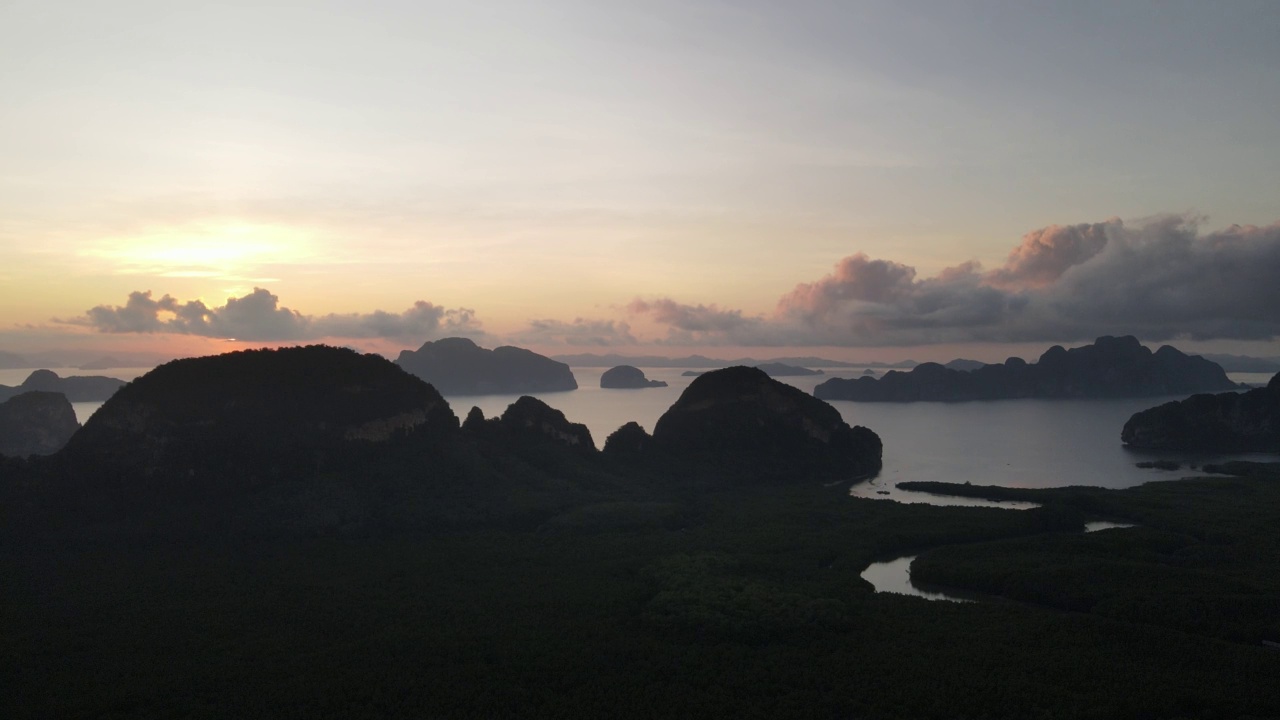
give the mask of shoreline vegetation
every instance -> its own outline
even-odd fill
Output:
[[[1016,513],[995,509],[902,505],[847,497],[847,487],[759,487],[698,493],[655,489],[431,532],[339,532],[271,537],[194,536],[101,527],[5,539],[3,600],[8,617],[4,657],[23,661],[6,669],[5,717],[222,715],[426,714],[800,717],[845,712],[881,717],[954,717],[956,708],[989,717],[1178,715],[1200,717],[1276,714],[1280,701],[1273,680],[1280,658],[1261,643],[1277,641],[1276,543],[1266,526],[1280,509],[1280,483],[1262,478],[1211,478],[1154,483],[1129,490],[1022,491],[1044,507]],[[923,548],[912,574],[921,582],[1009,597],[1019,603],[950,604],[877,594],[858,576],[870,561]],[[1144,528],[1081,536],[1083,521],[1100,515],[1142,522]]]
[[[218,362],[178,365],[132,384],[85,427],[99,426],[59,455],[22,462],[0,457],[0,600],[5,624],[0,643],[0,717],[672,717],[1232,717],[1280,715],[1280,655],[1262,644],[1280,642],[1279,482],[1269,473],[1156,482],[1123,491],[1084,487],[1032,490],[937,483],[901,483],[910,489],[1035,502],[1030,510],[900,504],[850,496],[851,475],[831,484],[778,474],[792,445],[766,446],[759,435],[704,435],[691,464],[648,449],[673,429],[649,435],[636,425],[597,451],[578,425],[530,397],[497,419],[472,411],[461,424],[438,394],[383,361],[332,349],[242,355],[247,379]],[[747,434],[756,419],[821,419],[824,413],[754,370],[704,376],[679,416],[683,433],[704,433],[700,412],[730,412]],[[955,604],[877,593],[859,574],[876,558],[917,553],[917,579],[1015,601]],[[292,414],[270,361],[333,360],[284,375],[304,390],[314,378],[344,399],[341,413],[320,394]],[[190,381],[194,368],[256,388],[246,398]],[[733,465],[734,474],[708,472],[715,454],[746,442],[757,455]],[[252,441],[235,433],[250,398],[259,403]],[[1142,527],[1082,535],[1086,521],[1127,521]],[[760,405],[721,402],[759,397]]]
[[[1136,526],[1123,532],[1078,536],[1057,534],[934,548],[922,552],[912,570],[919,581],[1067,610],[1144,623],[1261,647],[1280,641],[1280,579],[1265,568],[1280,565],[1280,544],[1275,537],[1274,524],[1280,510],[1280,463],[1239,462],[1205,468],[1233,477],[1200,477],[1154,482],[1122,490],[1081,487],[1033,490],[938,483],[903,483],[917,490],[990,499],[1037,499],[1047,507],[1068,508],[1093,519],[1119,520]]]

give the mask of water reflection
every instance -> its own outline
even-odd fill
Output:
[[[931,600],[943,600],[955,602],[973,602],[973,600],[943,593],[926,591],[913,584],[910,577],[910,566],[917,556],[912,555],[898,558],[891,561],[872,563],[861,573],[861,577],[871,583],[877,592],[883,592],[916,596]]]
[[[1132,524],[1107,521],[1094,521],[1085,523],[1085,527],[1084,532],[1088,533],[1110,529],[1118,529],[1136,527]]]
[[[851,496],[871,499],[890,500],[905,503],[919,503],[948,506],[987,507],[1020,510],[1038,507],[1037,503],[1017,501],[1003,501],[902,490],[880,478],[873,479],[852,485],[850,492]]]
[[[910,574],[910,566],[917,556],[913,555],[896,558],[890,561],[872,563],[861,573],[861,577],[872,584],[876,592],[910,595],[932,600],[944,600],[956,602],[974,602],[975,598],[968,598],[944,592],[926,590],[913,583]],[[1132,524],[1109,521],[1092,521],[1085,523],[1084,532],[1088,533],[1106,530],[1136,527]]]

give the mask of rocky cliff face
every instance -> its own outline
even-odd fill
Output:
[[[880,378],[833,379],[818,385],[813,394],[822,399],[891,402],[937,401],[947,402],[1023,398],[1089,398],[1146,397],[1232,390],[1236,387],[1219,366],[1198,356],[1189,356],[1168,345],[1153,353],[1131,336],[1098,338],[1094,344],[1068,350],[1058,346],[1050,347],[1034,365],[1013,357],[1001,364],[990,364],[964,372],[933,363],[920,364],[909,372],[890,371]]]
[[[1280,451],[1280,373],[1265,387],[1242,393],[1200,394],[1179,402],[1172,402],[1137,413],[1128,420],[1123,428],[1121,438],[1127,446],[1144,449],[1219,452]]]
[[[432,388],[381,357],[333,347],[313,346],[243,352],[174,361],[159,367],[121,389],[94,414],[61,455],[80,466],[98,466],[143,475],[198,473],[204,469],[249,474],[312,467],[323,457],[341,452],[344,445],[355,442],[382,442],[407,433],[449,433],[459,426],[446,401]]]
[[[658,387],[668,387],[666,381],[648,380],[641,369],[628,365],[620,365],[606,371],[601,375],[600,387],[607,389],[636,389]]]
[[[32,391],[14,396],[0,404],[0,454],[12,457],[22,457],[51,454],[62,448],[80,427],[70,403],[63,394],[50,392]]]
[[[881,466],[882,447],[879,437],[865,427],[849,427],[833,407],[791,386],[772,379],[758,368],[734,367],[707,373],[694,380],[670,409],[658,421],[653,432],[653,445],[662,451],[700,463],[721,467],[746,479],[801,482],[822,478],[849,479],[878,472]]]
[[[434,386],[438,391],[446,395],[506,394],[566,391],[577,389],[577,384],[569,366],[525,349],[505,346],[489,350],[478,347],[473,341],[465,338],[447,338],[424,344],[418,351],[402,351],[396,362],[404,369]]]
[[[0,402],[21,393],[33,391],[53,392],[65,395],[70,402],[97,402],[104,401],[113,395],[118,389],[126,384],[123,380],[101,376],[73,376],[62,378],[51,370],[34,370],[21,385],[14,387],[0,386]]]

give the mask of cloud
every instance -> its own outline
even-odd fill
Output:
[[[781,300],[782,304],[789,307],[802,307],[813,313],[827,313],[847,304],[882,305],[899,301],[911,293],[915,282],[916,272],[914,268],[899,263],[882,260],[872,260],[861,252],[840,261],[832,274],[814,283],[802,283]]]
[[[840,260],[828,276],[798,285],[780,299],[772,316],[751,318],[736,310],[704,305],[684,305],[672,299],[632,302],[631,312],[644,312],[688,344],[894,346],[963,342],[1083,341],[1104,334],[1133,334],[1152,342],[1175,338],[1259,340],[1280,337],[1280,223],[1264,227],[1236,226],[1208,234],[1199,233],[1197,217],[1165,216],[1128,225],[1115,218],[1099,223],[1047,227],[1027,234],[1000,268],[985,272],[977,262],[966,262],[925,279],[911,266],[858,253]]]
[[[648,341],[664,345],[807,346],[905,346],[940,343],[1080,341],[1106,334],[1132,334],[1150,342],[1189,337],[1196,340],[1270,340],[1280,335],[1280,226],[1234,226],[1211,233],[1200,232],[1197,217],[1173,215],[1127,224],[1119,220],[1046,227],[1026,234],[1000,267],[989,270],[970,260],[925,278],[911,265],[856,253],[839,260],[828,275],[798,284],[778,300],[773,313],[756,315],[715,304],[689,304],[670,297],[635,299],[625,307],[630,318],[642,317],[666,332],[656,339],[637,338],[629,322],[610,319],[537,319],[505,340],[518,344],[589,346],[633,345]],[[101,305],[68,322],[110,333],[168,333],[256,341],[300,341],[327,338],[420,340],[449,335],[484,335],[472,309],[444,307],[421,301],[402,312],[307,315],[281,305],[278,296],[258,287],[253,292],[216,306],[134,291],[123,305]]]
[[[368,314],[331,314],[318,317],[311,322],[320,336],[355,338],[422,338],[436,336],[480,335],[481,331],[473,309],[465,308],[448,309],[423,301],[416,301],[412,307],[398,314],[378,310]]]
[[[841,260],[833,273],[813,283],[802,283],[780,299],[771,323],[791,327],[790,340],[802,344],[873,345],[909,345],[924,342],[955,342],[1012,321],[1023,309],[1023,299],[986,285],[975,262],[946,269],[935,278],[917,279],[916,269],[897,263],[870,259],[861,253]]]
[[[124,306],[99,305],[88,310],[84,316],[63,322],[92,327],[103,333],[168,333],[250,341],[300,341],[327,338],[378,338],[415,340],[442,335],[475,335],[481,332],[473,310],[465,308],[447,309],[421,300],[401,313],[378,311],[366,314],[334,314],[310,316],[280,305],[278,297],[264,288],[257,288],[241,298],[229,298],[222,307],[210,307],[200,300],[181,302],[168,295],[155,300],[150,291],[131,292]]]
[[[729,332],[760,322],[756,319],[745,317],[740,310],[723,310],[715,305],[689,305],[679,303],[669,298],[662,298],[649,301],[641,299],[634,300],[626,307],[631,314],[647,314],[656,322],[669,325],[676,329],[691,332]]]
[[[564,344],[574,346],[593,346],[600,347],[637,344],[637,340],[632,334],[628,323],[609,320],[576,318],[572,323],[551,319],[532,319],[528,328],[514,334],[509,338],[511,342],[534,344]]]
[[[83,322],[75,321],[79,324],[91,325],[103,332],[116,333],[142,333],[163,332],[163,325],[159,318],[159,313],[163,310],[171,312],[175,301],[167,295],[160,301],[152,300],[150,291],[142,292],[135,291],[130,294],[125,305],[112,307],[100,306],[88,310]]]
[[[1072,326],[1138,327],[1152,340],[1183,336],[1195,339],[1273,339],[1280,333],[1280,222],[1264,227],[1236,225],[1207,235],[1199,234],[1193,220],[1169,216],[1112,234],[1106,249],[1078,270],[1067,274],[1048,293],[1058,319]]]
[[[1057,281],[1070,269],[1084,263],[1107,247],[1110,231],[1121,235],[1124,229],[1121,221],[1114,218],[1102,223],[1063,226],[1053,225],[1025,234],[1021,244],[1011,251],[1004,266],[988,274],[986,280],[990,284],[1011,289],[1045,287]]]

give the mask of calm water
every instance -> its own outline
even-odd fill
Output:
[[[848,423],[874,429],[884,442],[884,469],[879,477],[853,488],[856,496],[936,503],[983,504],[987,502],[934,496],[897,490],[893,485],[903,481],[931,480],[1020,487],[1052,487],[1083,484],[1117,488],[1136,485],[1150,480],[1196,474],[1185,466],[1232,459],[1280,460],[1280,456],[1259,454],[1193,455],[1174,453],[1144,453],[1127,450],[1119,443],[1122,426],[1133,413],[1182,396],[1162,398],[1084,401],[1017,400],[961,403],[874,403],[832,402]],[[545,393],[537,397],[565,413],[569,420],[588,425],[599,448],[609,434],[631,419],[650,430],[693,378],[682,377],[680,369],[644,368],[647,378],[668,381],[668,388],[632,390],[599,389],[599,377],[606,368],[573,368],[580,390],[564,393]],[[490,417],[501,413],[517,396],[448,397],[456,415],[462,418],[473,405]],[[829,377],[858,377],[862,369],[835,369],[822,376],[778,378],[808,392]],[[1184,470],[1176,472],[1138,469],[1134,463],[1156,457],[1183,461]],[[999,503],[1003,507],[1026,507],[1017,503]]]
[[[900,491],[896,482],[926,480],[1021,487],[1050,487],[1081,484],[1118,488],[1196,473],[1185,466],[1232,459],[1280,460],[1279,455],[1190,455],[1174,453],[1141,453],[1124,449],[1118,437],[1125,421],[1135,412],[1178,397],[1115,400],[1081,401],[1016,400],[960,403],[855,403],[841,400],[832,403],[849,423],[868,426],[884,441],[884,469],[879,477],[854,487],[853,495],[913,502],[976,504],[972,501]],[[587,425],[600,448],[609,434],[632,419],[649,430],[694,378],[682,377],[682,369],[645,368],[647,378],[667,381],[670,387],[633,390],[600,389],[598,381],[605,368],[572,368],[580,388],[570,392],[537,394],[539,398],[565,413],[569,420]],[[517,395],[447,397],[459,419],[475,405],[489,418],[501,414]],[[808,392],[829,377],[858,377],[863,369],[827,369],[825,375],[779,379]],[[98,374],[132,380],[149,368],[124,368],[90,372],[54,367],[59,375]],[[1137,461],[1156,458],[1174,459],[1185,463],[1182,472],[1136,469]],[[19,385],[31,370],[0,370],[0,384]],[[78,418],[84,422],[102,403],[74,403]],[[1231,377],[1247,383],[1267,380],[1251,374]],[[1001,503],[1002,507],[1026,507],[1016,503]]]
[[[861,573],[861,577],[871,583],[877,592],[917,596],[932,600],[945,600],[965,603],[968,599],[942,592],[932,592],[921,588],[912,583],[910,575],[910,566],[917,556],[913,555],[897,558],[890,561],[873,563]]]

